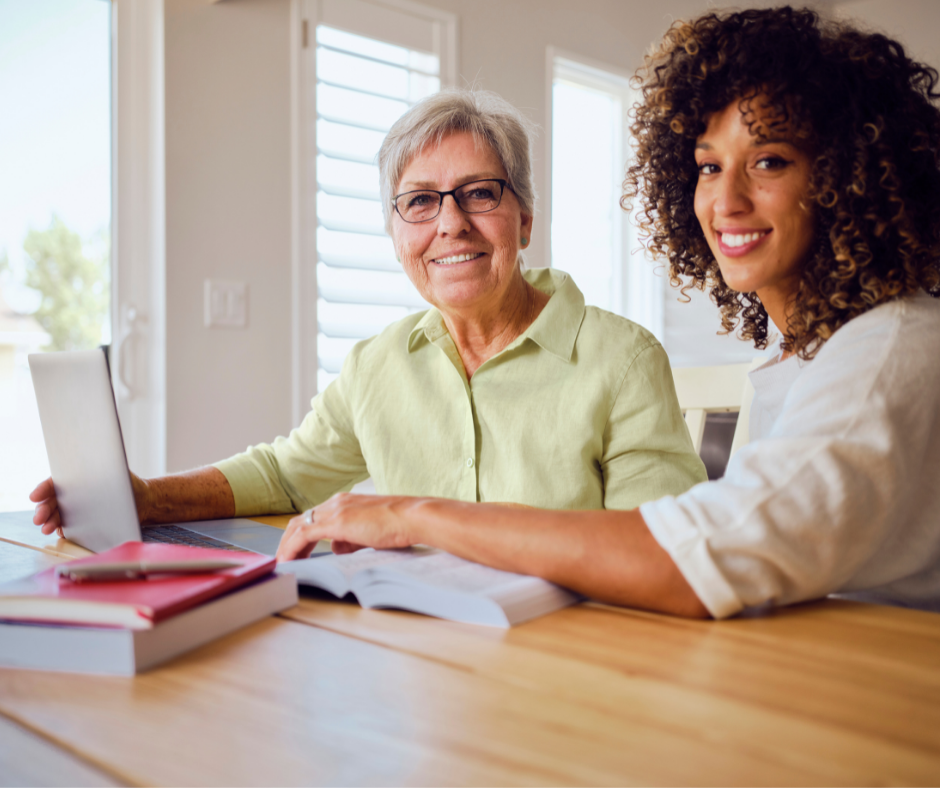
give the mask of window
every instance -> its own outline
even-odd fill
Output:
[[[0,6],[0,110],[9,121],[0,125],[0,297],[0,479],[0,511],[31,508],[27,492],[50,473],[26,355],[45,350],[87,349],[110,341],[111,108],[111,4],[102,0],[58,0],[53,13],[46,4],[5,3]]]
[[[619,265],[622,243],[622,224],[618,204],[619,183],[616,175],[623,159],[623,102],[615,79],[597,74],[562,58],[555,58],[552,92],[552,208],[551,245],[553,265],[572,274],[588,303],[618,313],[622,307]]]
[[[317,255],[318,330],[317,339],[317,389],[322,390],[339,374],[344,358],[355,342],[373,335],[410,312],[428,308],[397,263],[392,243],[385,232],[379,193],[378,150],[389,128],[412,104],[440,90],[440,65],[438,56],[322,25],[316,28],[317,97],[316,101]]]
[[[642,251],[636,231],[619,205],[626,158],[630,152],[628,112],[633,99],[626,76],[556,55],[552,60],[552,110],[551,243],[552,265],[571,274],[585,296],[586,303],[624,315],[649,328],[655,335],[662,337],[662,280],[653,275],[653,268]]]

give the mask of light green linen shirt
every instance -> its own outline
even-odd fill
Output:
[[[667,356],[658,341],[645,329],[621,317],[585,304],[582,294],[567,274],[552,268],[525,271],[526,280],[551,297],[541,314],[523,334],[478,368],[469,382],[456,348],[437,309],[406,317],[371,339],[358,343],[348,356],[338,379],[312,400],[311,409],[300,426],[289,434],[216,464],[231,484],[238,515],[302,511],[371,476],[378,493],[442,497],[473,502],[514,502],[550,509],[628,509],[662,496],[680,494],[707,477],[693,446],[678,406]]]

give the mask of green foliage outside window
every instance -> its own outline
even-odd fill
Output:
[[[102,327],[107,322],[110,302],[110,241],[105,232],[84,246],[81,238],[54,215],[48,230],[30,230],[24,242],[26,257],[26,274],[24,284],[42,294],[41,304],[33,316],[52,339],[46,350],[74,350],[94,348],[102,342]]]

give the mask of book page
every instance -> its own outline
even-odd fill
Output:
[[[409,548],[398,550],[376,550],[372,548],[366,548],[353,553],[338,555],[324,556],[320,558],[307,560],[327,561],[333,564],[348,580],[361,571],[385,565],[405,562],[424,555],[426,551],[413,548]]]
[[[523,586],[538,588],[542,586],[551,588],[552,584],[538,578],[498,570],[465,560],[444,552],[427,551],[422,554],[406,556],[409,560],[395,562],[390,565],[376,564],[370,567],[370,579],[380,579],[388,580],[405,576],[413,581],[446,589],[453,592],[498,598]]]
[[[277,572],[294,574],[300,584],[316,586],[341,597],[351,590],[353,577],[360,572],[386,564],[405,561],[421,554],[420,549],[388,550],[377,551],[371,547],[356,552],[343,555],[322,555],[309,558],[283,562],[278,565]]]

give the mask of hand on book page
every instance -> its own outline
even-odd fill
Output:
[[[421,542],[414,531],[418,513],[425,505],[441,499],[395,496],[359,495],[341,492],[322,504],[291,520],[280,543],[276,558],[279,562],[307,558],[321,539],[331,540],[333,552],[339,554],[351,553],[366,547],[381,549],[405,548]],[[524,504],[502,503],[496,505],[518,509],[535,509]]]
[[[353,552],[367,546],[382,549],[407,548],[416,542],[409,533],[409,516],[428,499],[399,496],[381,496],[340,493],[319,506],[291,519],[279,546],[276,558],[279,562],[309,557],[317,542],[323,539],[331,539],[334,552],[339,554]]]

